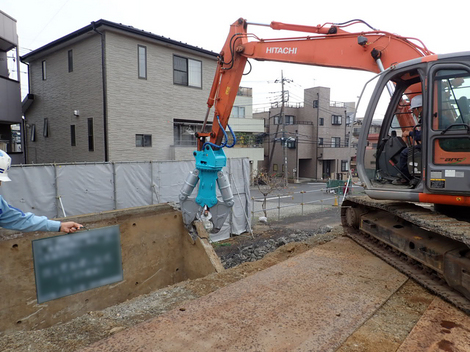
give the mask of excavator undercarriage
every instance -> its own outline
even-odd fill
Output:
[[[342,224],[345,230],[345,234],[399,270],[412,278],[440,297],[453,304],[466,313],[470,315],[470,222],[457,220],[448,216],[435,212],[431,204],[420,204],[392,201],[379,201],[364,197],[349,197],[342,203],[341,214]]]

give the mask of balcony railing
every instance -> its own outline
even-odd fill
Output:
[[[322,148],[347,148],[351,146],[345,143],[338,143],[340,144],[332,143],[322,143],[324,144],[319,144],[319,147]]]

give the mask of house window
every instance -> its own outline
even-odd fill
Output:
[[[332,115],[332,125],[341,125],[342,116],[340,115]]]
[[[145,79],[147,79],[147,48],[144,46],[138,45],[138,78]]]
[[[21,126],[20,124],[12,124],[11,127],[11,152],[22,152],[22,143],[23,137],[22,133]]]
[[[346,172],[349,171],[348,162],[348,160],[342,160],[341,163],[341,170],[342,172]]]
[[[152,145],[152,135],[148,134],[136,134],[135,137],[136,143],[136,147],[151,147]]]
[[[178,56],[173,56],[173,63],[174,69],[173,73],[174,80],[174,84],[187,86],[191,87],[202,88],[202,62],[197,60],[190,59]]]
[[[295,122],[295,117],[292,115],[284,115],[285,123],[287,125],[293,125]],[[280,115],[276,115],[275,117],[274,115],[274,125],[283,124],[283,120],[281,116]]]
[[[207,123],[204,131],[202,129],[203,124],[202,122],[183,120],[174,120],[174,126],[173,124],[174,134],[174,145],[183,146],[196,146],[196,142],[197,140],[195,136],[196,132],[209,132],[212,127],[212,123]]]
[[[313,108],[318,108],[319,106],[319,101],[318,100],[314,100],[313,103]]]
[[[273,171],[276,172],[278,171],[278,165],[277,164],[273,164]]]
[[[323,145],[324,141],[324,139],[323,138],[319,138],[319,145]]]
[[[88,132],[88,150],[90,151],[94,151],[94,137],[93,122],[93,118],[88,118],[87,122]]]
[[[73,72],[73,52],[74,51],[70,50],[68,52],[68,72]]]
[[[48,130],[49,132],[48,123],[48,118],[44,118],[43,129],[43,135],[44,137],[48,137]]]
[[[233,106],[230,117],[239,118],[245,118],[245,107],[237,106]]]
[[[293,125],[294,123],[294,116],[292,115],[285,115],[285,124],[288,125]]]
[[[70,128],[71,144],[71,146],[76,146],[76,136],[75,125],[71,125]]]
[[[36,126],[37,125],[33,124],[31,126],[31,134],[30,139],[33,143],[36,139]]]
[[[340,147],[341,139],[340,137],[332,137],[331,142],[331,146],[335,148],[339,148]]]
[[[324,125],[324,118],[319,118],[319,125],[322,126]]]
[[[44,59],[42,62],[42,80],[46,80],[47,77],[46,72],[46,62]]]

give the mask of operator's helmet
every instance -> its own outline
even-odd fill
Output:
[[[0,181],[6,182],[11,180],[8,176],[8,172],[10,168],[11,164],[11,160],[10,156],[6,153],[4,151],[0,150]]]
[[[411,103],[410,108],[412,109],[420,107],[422,107],[422,95],[417,95],[411,99]]]

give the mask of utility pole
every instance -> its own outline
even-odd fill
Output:
[[[316,130],[315,155],[316,153],[315,162],[315,171],[316,177],[317,179],[322,178],[322,174],[321,173],[319,178],[318,176],[319,162],[319,120],[320,100],[320,94],[318,90],[317,92],[317,106],[316,104],[317,111],[316,118],[317,122],[316,123]]]
[[[289,83],[293,81],[292,80],[286,79],[285,80],[283,76],[283,72],[281,69],[281,80],[280,80],[282,87],[282,93],[281,100],[282,98],[281,107],[280,117],[282,120],[282,134],[284,165],[284,174],[285,180],[284,180],[286,188],[288,185],[288,165],[287,150],[286,129],[285,125],[286,125],[284,109],[285,107],[285,94],[284,83],[287,82]],[[279,83],[279,80],[276,80],[275,83]]]

